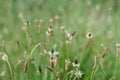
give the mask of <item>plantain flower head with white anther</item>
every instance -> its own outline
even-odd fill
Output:
[[[51,25],[48,29],[48,31],[46,33],[47,36],[53,36],[53,30]]]
[[[50,55],[50,62],[51,68],[57,67],[58,63],[58,60],[59,52],[55,51],[54,50],[53,48],[50,52],[47,53]]]
[[[73,63],[72,62],[73,66],[74,67],[79,67],[79,65],[80,65],[76,59],[75,59]]]
[[[81,78],[84,73],[79,70],[76,70],[74,74],[75,75],[80,77]]]
[[[74,34],[75,36],[76,31],[74,31],[71,35],[66,29],[65,33],[67,41],[66,39],[66,42],[67,44],[71,44]]]
[[[65,33],[65,26],[61,26],[60,29],[62,33]]]
[[[117,55],[116,56],[117,58],[120,54],[120,43],[117,43],[116,46]]]
[[[70,59],[66,59],[68,60],[65,60],[65,70],[68,70],[69,66],[71,62],[70,63]]]
[[[0,53],[0,57],[1,57],[3,61],[7,61],[8,59],[8,57],[5,53],[1,52]]]
[[[92,32],[88,32],[86,36],[89,40],[93,37]]]
[[[47,53],[51,56],[55,56],[59,55],[59,52],[55,51],[54,50],[53,48],[52,50]]]

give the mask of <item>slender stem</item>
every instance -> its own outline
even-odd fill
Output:
[[[65,80],[68,75],[71,74],[71,71],[69,72],[64,76],[63,80]]]
[[[27,46],[27,50],[29,46],[28,42],[29,44],[29,36],[27,31],[25,31],[26,40]]]
[[[38,43],[38,44],[34,46],[34,47],[31,51],[29,57],[30,58],[35,50],[35,49],[41,45],[41,43]]]
[[[46,70],[45,69],[43,80],[47,80],[48,75],[48,71]]]
[[[115,64],[113,75],[115,79],[115,74],[118,62],[118,58],[116,58],[115,63]]]
[[[56,73],[56,68],[54,68],[54,76],[55,80],[57,80]]]
[[[72,79],[75,80],[79,77],[77,76],[76,76]]]
[[[54,43],[54,35],[52,36],[50,36],[50,47],[53,47]]]
[[[52,37],[52,45],[54,45],[54,34]]]
[[[53,74],[51,72],[51,80],[53,80]]]
[[[90,80],[93,80],[94,71],[93,69],[90,77]]]
[[[50,47],[52,47],[52,37],[50,35]]]
[[[104,78],[104,80],[105,80],[105,74],[104,70],[103,70],[101,65],[100,64],[99,62],[98,64],[103,74]]]
[[[69,53],[70,55],[69,51],[70,53],[70,44],[68,44],[67,56],[67,60],[68,59],[70,58]]]
[[[98,60],[97,59],[97,63],[103,74],[104,80],[105,80],[105,73],[100,63],[100,62],[102,59],[101,57],[100,61]],[[94,57],[94,54],[93,55]]]
[[[12,68],[9,61],[7,59],[7,63],[9,67],[11,75],[12,80],[14,80],[13,77],[13,73]]]

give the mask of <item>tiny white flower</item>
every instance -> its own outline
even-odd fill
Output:
[[[73,36],[67,31],[65,31],[66,37],[67,38],[66,43],[69,44],[72,42]]]

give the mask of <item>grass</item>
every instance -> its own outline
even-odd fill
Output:
[[[120,1],[118,0],[105,0],[107,1],[101,0],[70,0],[72,1],[66,0],[27,0],[10,0],[6,1],[2,0],[0,2],[0,53],[0,80],[58,80],[115,80],[119,80],[120,71],[119,64],[120,66],[119,57],[116,57],[117,53],[116,49],[120,50],[115,45],[119,43],[120,35],[120,29],[119,25],[120,17],[120,13],[119,9]],[[51,25],[52,26],[53,34],[52,36],[47,36],[46,33]],[[1,59],[6,54],[8,58],[7,62]],[[65,26],[65,33],[60,31],[61,26]],[[90,31],[92,34],[92,38],[85,37]],[[70,59],[70,63],[67,64],[66,60]],[[66,41],[70,41],[71,43],[67,45]],[[76,31],[75,35],[70,36]],[[55,52],[59,52],[58,56]],[[66,64],[68,69],[65,69]],[[56,64],[58,66],[52,66]],[[66,34],[66,30],[68,31]],[[95,58],[96,55],[96,60]],[[58,58],[58,63],[57,61]]]

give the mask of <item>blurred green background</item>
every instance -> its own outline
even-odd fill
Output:
[[[94,26],[100,28],[98,27],[113,28],[113,30],[115,25],[111,25],[111,23],[115,23],[113,22],[115,21],[110,18],[113,17],[113,19],[117,20],[116,22],[116,27],[117,25],[117,21],[118,21],[120,12],[119,10],[120,8],[120,1],[118,0],[1,0],[0,3],[0,28],[1,32],[5,33],[5,31],[7,32],[7,29],[11,29],[8,31],[9,33],[8,35],[12,35],[12,31],[16,32],[16,30],[19,30],[19,29],[23,23],[22,22],[19,17],[19,14],[22,13],[24,14],[25,20],[30,20],[28,21],[32,22],[37,19],[37,20],[41,19],[45,19],[47,23],[48,20],[56,15],[61,15],[62,17],[62,24],[67,26],[70,27],[78,27],[79,29],[81,28],[79,27],[84,28],[87,26],[93,26],[94,29]],[[103,22],[98,22],[101,20]],[[95,20],[96,22],[93,21]],[[15,30],[13,30],[14,28]],[[7,33],[5,34],[7,35]]]

